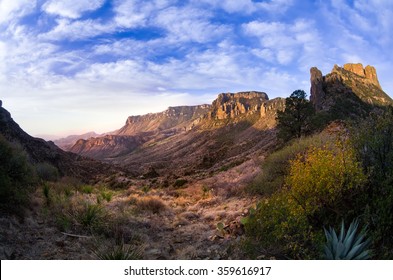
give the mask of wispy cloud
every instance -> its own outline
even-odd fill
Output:
[[[93,11],[99,8],[104,4],[105,0],[49,0],[41,7],[46,13],[68,18],[76,19],[81,17],[83,13],[89,11]]]
[[[145,113],[164,109],[170,105],[210,103],[219,92],[247,90],[265,90],[270,97],[287,96],[294,90],[300,88],[309,90],[309,67],[318,65],[326,74],[335,63],[358,62],[376,65],[382,86],[393,93],[393,83],[390,78],[392,59],[393,1],[363,0],[348,1],[340,0],[319,1],[281,0],[245,1],[225,0],[153,0],[149,1],[137,0],[56,0],[0,0],[0,97],[18,121],[32,133],[58,133],[75,129],[75,133],[94,129],[101,132],[118,128],[128,115]]]
[[[3,0],[1,1],[0,2],[0,24],[6,24],[19,18],[27,14],[33,10],[35,8],[36,4],[36,0],[22,0],[18,1],[10,0]]]
[[[246,35],[257,37],[260,43],[260,48],[252,51],[257,56],[271,63],[276,62],[282,65],[287,65],[293,62],[299,62],[299,57],[304,59],[307,55],[311,60],[321,46],[321,40],[318,31],[316,30],[312,21],[303,19],[299,19],[292,23],[277,22],[255,21],[243,24],[243,29]]]
[[[273,13],[282,13],[286,11],[289,7],[293,5],[293,0],[280,0],[262,1],[242,0],[244,1],[232,0],[201,0],[197,2],[199,2],[208,4],[214,7],[222,9],[229,13],[239,13],[250,14],[255,12],[259,12],[263,11]]]

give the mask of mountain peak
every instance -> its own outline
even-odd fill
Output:
[[[317,110],[326,110],[330,108],[339,100],[353,104],[360,102],[366,104],[383,106],[393,103],[392,99],[383,91],[379,83],[376,70],[373,66],[366,66],[365,69],[361,63],[347,63],[342,67],[335,65],[331,72],[325,76],[323,76],[321,71],[316,67],[312,67],[310,70],[311,79],[310,99]]]
[[[378,79],[375,67],[368,65],[364,68],[362,64],[360,63],[355,63],[357,64],[351,63],[346,63],[348,64],[344,64],[343,69],[359,76],[360,77],[364,78],[369,82],[373,84],[382,90],[382,89],[378,80]],[[335,66],[332,71],[333,72],[338,69],[341,68],[336,65]]]

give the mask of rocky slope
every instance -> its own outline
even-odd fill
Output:
[[[367,66],[364,69],[362,64],[353,64],[349,63],[341,67],[335,65],[331,72],[324,77],[320,70],[315,67],[311,68],[310,72],[311,76],[311,80],[310,99],[317,110],[324,111],[332,109],[341,114],[347,113],[362,114],[370,108],[374,106],[385,106],[393,103],[392,99],[383,91],[379,83],[375,67]]]
[[[205,115],[210,109],[210,105],[200,105],[196,106],[184,106],[170,107],[166,110],[162,112],[158,113],[152,113],[140,116],[132,116],[128,117],[125,125],[114,134],[118,135],[135,135],[143,132],[160,131],[169,129],[174,128],[183,129],[187,129],[191,122]]]

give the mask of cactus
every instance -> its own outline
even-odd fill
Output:
[[[360,260],[369,259],[372,252],[368,249],[370,244],[370,240],[366,238],[366,231],[364,230],[358,232],[359,221],[356,219],[351,223],[347,232],[345,232],[345,228],[344,221],[342,221],[341,226],[341,231],[338,237],[334,229],[330,227],[328,232],[324,227],[325,234],[327,241],[325,247],[324,245],[325,257],[326,259],[337,260]]]

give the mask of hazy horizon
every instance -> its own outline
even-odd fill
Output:
[[[81,134],[91,131],[103,133],[115,130],[123,126],[128,116],[162,111],[171,106],[211,103],[219,93],[254,90],[266,92],[270,98],[289,96],[296,89],[309,90],[309,68],[315,66],[325,74],[329,73],[335,64],[356,63],[375,66],[382,88],[389,94],[393,93],[393,82],[391,78],[393,37],[393,1],[340,0],[320,1],[279,0],[272,1],[194,0],[181,1],[159,0],[146,1],[133,0],[81,0],[75,1],[55,0],[0,0],[0,97],[4,106],[25,131],[33,135],[53,135],[58,138],[73,134]]]

